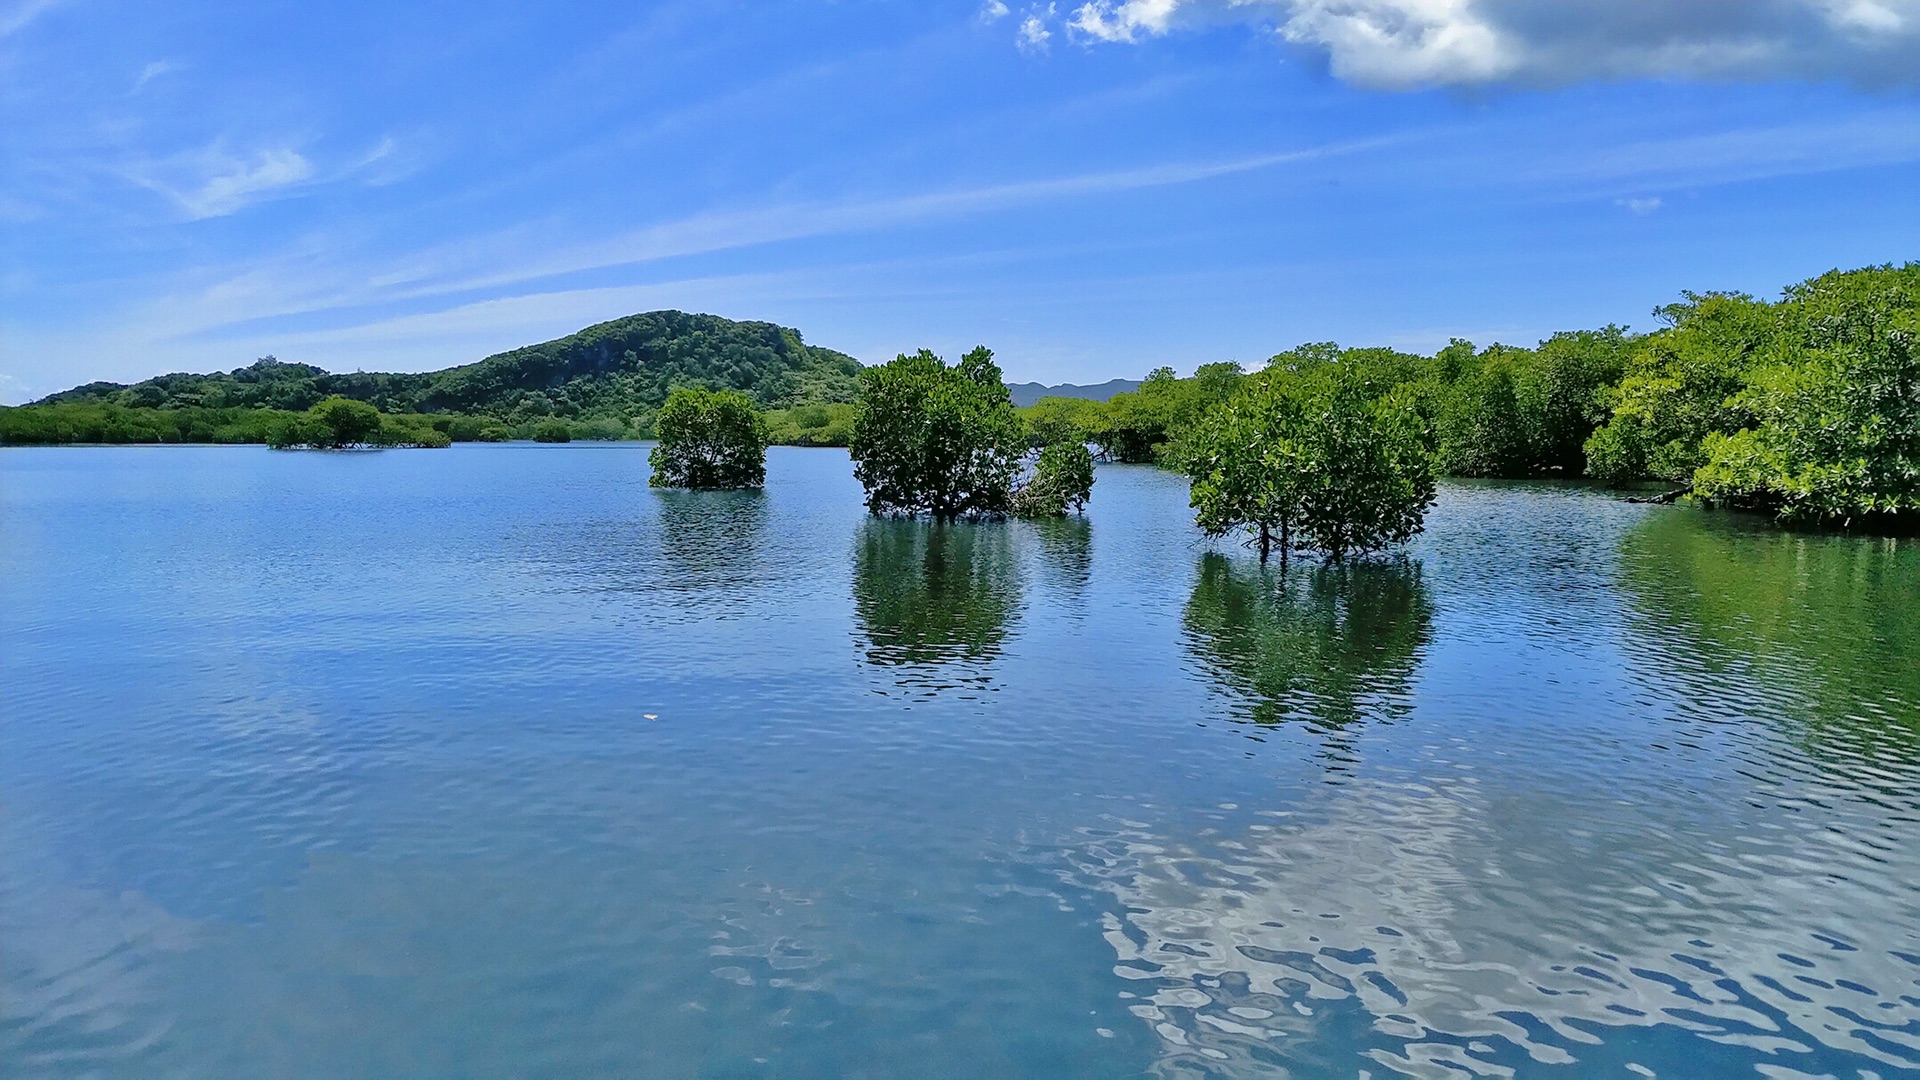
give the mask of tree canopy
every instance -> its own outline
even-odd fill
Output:
[[[1920,263],[1854,275],[1827,275],[1789,290],[1778,312],[1778,326],[1742,374],[1741,387],[1724,405],[1742,424],[1736,431],[1710,430],[1700,439],[1700,465],[1690,476],[1695,494],[1794,520],[1838,521],[1912,514],[1920,509]]]
[[[1410,393],[1397,389],[1384,392],[1356,367],[1330,363],[1301,374],[1282,369],[1252,377],[1223,405],[1210,412],[1182,444],[1181,457],[1192,484],[1190,497],[1201,529],[1214,537],[1247,529],[1264,560],[1276,544],[1284,557],[1291,550],[1317,552],[1333,563],[1399,545],[1419,532],[1435,495],[1428,428]]]
[[[761,488],[765,480],[765,453],[769,440],[768,424],[749,397],[737,391],[712,391],[682,386],[671,392],[656,422],[659,442],[650,453],[651,486],[703,489]]]
[[[874,515],[930,515],[939,520],[1006,514],[1011,508],[1014,486],[1026,448],[1026,433],[989,349],[980,345],[951,367],[928,350],[898,356],[893,362],[863,371],[850,442],[855,474],[866,489],[866,505]]]
[[[1655,312],[1661,326],[1639,335],[1619,326],[1555,334],[1531,348],[1454,341],[1431,356],[1313,342],[1273,356],[1256,376],[1243,376],[1233,364],[1206,365],[1184,380],[1168,368],[1157,369],[1135,390],[1102,402],[1044,399],[1022,412],[1035,446],[1074,437],[1094,443],[1111,461],[1154,461],[1184,471],[1188,452],[1203,448],[1249,461],[1298,449],[1262,443],[1228,404],[1243,381],[1312,379],[1329,366],[1356,373],[1377,401],[1395,395],[1430,432],[1436,473],[1457,477],[1590,477],[1616,485],[1660,480],[1708,501],[1775,515],[1784,520],[1843,524],[1911,522],[1920,512],[1920,367],[1913,345],[1920,322],[1920,263],[1831,272],[1790,287],[1773,303],[1731,292],[1688,292]],[[1213,504],[1264,517],[1277,529],[1273,508],[1286,492],[1221,490]]]

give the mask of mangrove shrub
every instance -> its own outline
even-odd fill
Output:
[[[1011,509],[1015,480],[1026,452],[1025,431],[989,349],[981,345],[951,367],[927,349],[863,371],[850,442],[856,477],[865,486],[867,508],[876,515],[928,514],[939,520],[1004,514]]]
[[[554,419],[539,422],[532,428],[532,438],[534,442],[549,443],[569,443],[572,438],[571,428],[565,421]]]
[[[702,489],[760,488],[765,482],[765,453],[770,437],[768,425],[750,397],[738,391],[679,387],[672,390],[656,418],[658,445],[650,452],[651,486]]]
[[[1032,473],[1013,495],[1013,511],[1023,517],[1061,517],[1085,508],[1094,480],[1094,461],[1086,445],[1079,442],[1062,442],[1047,446],[1039,452]]]
[[[1334,363],[1302,374],[1284,371],[1252,377],[1232,399],[1209,414],[1182,448],[1197,524],[1212,537],[1246,529],[1265,559],[1273,548],[1317,553],[1334,563],[1403,543],[1419,532],[1435,495],[1429,432],[1411,394],[1403,389],[1381,390],[1353,368]]]

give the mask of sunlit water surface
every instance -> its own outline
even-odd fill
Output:
[[[1881,1076],[1920,1071],[1920,547],[1870,539],[1794,536],[1687,509],[1640,507],[1572,488],[1449,484],[1405,562],[1337,574],[1264,572],[1239,550],[1214,555],[1190,527],[1182,482],[1150,468],[1103,467],[1088,521],[948,527],[865,519],[844,452],[774,450],[765,495],[658,493],[634,447],[462,447],[436,452],[288,454],[233,447],[0,451],[0,1070],[17,1077],[374,1077]]]

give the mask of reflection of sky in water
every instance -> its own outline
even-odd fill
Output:
[[[1567,488],[1450,484],[1407,565],[1338,578],[1276,577],[1238,551],[1212,556],[1191,528],[1179,478],[1144,467],[1102,467],[1090,520],[959,528],[866,520],[843,453],[776,450],[763,495],[654,492],[634,448],[462,448],[435,454],[276,455],[254,449],[0,453],[0,629],[7,650],[0,775],[0,1067],[29,1076],[900,1075],[926,1076],[1405,1075],[1903,1075],[1920,1066],[1920,872],[1910,839],[1920,816],[1920,570],[1911,547],[1744,532],[1710,516],[1650,510]]]
[[[1920,959],[1915,950],[1912,882],[1920,879],[1920,860],[1909,848],[1833,850],[1818,822],[1781,820],[1771,829],[1707,844],[1668,826],[1656,806],[1595,816],[1548,793],[1494,795],[1469,782],[1329,787],[1326,799],[1202,843],[1161,837],[1136,823],[1119,823],[1089,844],[1071,877],[1113,890],[1126,914],[1107,929],[1123,976],[1138,981],[1136,1012],[1167,1042],[1167,1072],[1217,1068],[1222,1075],[1258,1075],[1283,1065],[1311,1072],[1333,1033],[1357,1008],[1371,1031],[1366,1054],[1386,1069],[1417,1076],[1526,1074],[1530,1065],[1580,1063],[1602,1075],[1634,1062],[1668,1075],[1693,1075],[1684,1056],[1649,1040],[1638,1063],[1632,1041],[1605,1030],[1666,1025],[1753,1052],[1752,1061],[1817,1076],[1854,1061],[1899,1070],[1920,1068]],[[1838,912],[1887,911],[1886,922],[1863,925]],[[1809,844],[1827,849],[1818,860],[1804,856]]]
[[[1801,541],[1762,538],[1788,565],[1756,565],[1693,518],[1663,517],[1628,530],[1628,573],[1657,575],[1653,587],[1617,589],[1616,539],[1627,510],[1548,490],[1516,515],[1510,491],[1470,487],[1451,490],[1421,551],[1435,609],[1432,633],[1396,634],[1389,616],[1376,654],[1301,629],[1352,618],[1353,596],[1327,607],[1298,579],[1252,591],[1261,573],[1248,565],[1203,567],[1186,617],[1188,645],[1244,720],[1290,719],[1338,731],[1327,783],[1299,800],[1241,806],[1198,829],[1186,814],[1113,816],[1069,849],[1067,881],[1115,896],[1106,931],[1137,1015],[1160,1038],[1167,1075],[1348,1075],[1361,1066],[1411,1076],[1536,1075],[1561,1067],[1576,1075],[1905,1075],[1920,1069],[1920,863],[1910,839],[1920,817],[1906,633],[1873,633],[1862,606],[1912,610],[1907,579],[1886,570],[1884,544],[1843,543],[1838,570]],[[1745,592],[1685,577],[1683,557],[1748,584]],[[1717,596],[1718,620],[1703,620],[1673,598],[1707,588]],[[1819,580],[1825,604],[1810,607],[1799,579]],[[1795,744],[1781,738],[1812,726],[1820,736]],[[1723,1049],[1703,1058],[1699,1039]]]

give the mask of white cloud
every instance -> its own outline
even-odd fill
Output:
[[[1029,13],[1021,23],[1016,36],[1016,43],[1021,50],[1027,52],[1045,52],[1049,50],[1052,34],[1047,24],[1056,17],[1056,7],[1051,3],[1043,13],[1037,10]]]
[[[990,0],[980,9],[979,18],[981,22],[986,23],[996,22],[1010,13],[1009,7],[1001,0]]]
[[[1617,204],[1623,206],[1636,216],[1645,216],[1653,213],[1663,207],[1663,199],[1657,196],[1641,198],[1632,198],[1617,200]]]
[[[1666,0],[1087,0],[1065,23],[1083,41],[1133,43],[1202,23],[1234,20],[1264,25],[1292,44],[1323,53],[1337,78],[1383,88],[1479,85],[1506,82],[1550,84],[1597,78],[1682,78],[1723,80],[1844,79],[1867,84],[1910,84],[1920,80],[1920,0],[1717,0],[1713,3]]]
[[[1134,42],[1144,36],[1164,35],[1170,29],[1174,15],[1183,5],[1183,0],[1123,0],[1117,4],[1110,0],[1091,0],[1077,9],[1067,25],[1072,29],[1094,39],[1110,42]]]
[[[1296,4],[1280,31],[1288,41],[1325,48],[1338,77],[1363,84],[1400,85],[1455,82],[1478,83],[1502,80],[1517,73],[1516,49],[1475,8],[1474,0],[1364,0],[1352,4],[1331,0],[1310,0]]]

